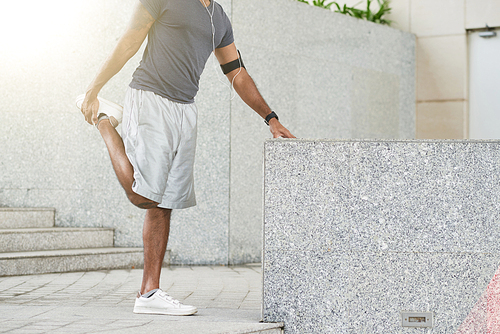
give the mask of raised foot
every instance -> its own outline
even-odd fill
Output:
[[[116,128],[121,122],[123,117],[123,107],[117,104],[100,97],[98,97],[99,103],[99,108],[98,112],[99,118],[98,124],[101,120],[109,118],[111,125]],[[81,110],[82,105],[85,98],[85,94],[81,94],[76,99],[76,105],[79,110]]]

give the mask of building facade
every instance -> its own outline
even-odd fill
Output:
[[[483,74],[469,71],[475,70],[473,57],[475,44],[471,41],[474,33],[485,30],[487,24],[490,28],[500,27],[500,1],[496,0],[392,0],[390,4],[392,11],[388,18],[393,21],[392,27],[417,35],[417,84],[416,135],[420,139],[498,138],[498,134],[488,133],[479,129],[474,132],[474,123],[480,122],[483,127],[491,124],[492,119],[484,115],[474,113],[470,98],[474,98],[476,89],[483,92],[484,87],[475,87],[472,79]],[[500,69],[492,61],[485,76],[500,76]],[[356,4],[357,0],[337,1],[352,6]],[[491,38],[489,44],[499,44]],[[358,4],[357,8],[362,8],[363,4]],[[472,125],[472,133],[469,132]],[[479,81],[485,82],[484,78]]]

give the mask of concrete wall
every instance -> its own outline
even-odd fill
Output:
[[[57,226],[112,227],[116,229],[115,243],[119,246],[140,246],[144,212],[129,204],[112,170],[106,149],[97,131],[85,123],[74,105],[74,98],[83,92],[125,28],[134,0],[79,0],[63,6],[38,8],[31,29],[9,32],[9,44],[0,49],[0,86],[2,90],[0,133],[0,206],[21,207],[55,207]],[[283,121],[297,136],[315,138],[357,137],[414,138],[414,81],[415,48],[413,35],[303,5],[292,0],[263,1],[237,0],[219,0],[232,19],[237,42],[248,68],[264,95]],[[257,115],[236,98],[230,102],[230,91],[217,78],[225,79],[210,58],[201,81],[197,101],[199,109],[199,130],[195,177],[198,207],[174,212],[169,247],[172,251],[172,263],[235,263],[261,261],[262,181],[262,143],[269,135],[268,128]],[[103,90],[101,96],[120,103],[141,56],[136,56]],[[66,17],[63,25],[47,25],[58,17]]]
[[[460,333],[480,333],[477,328],[486,328],[487,313],[482,296],[500,264],[499,223],[500,211],[497,203],[500,199],[500,141],[328,141],[277,140],[265,142],[265,236],[263,270],[264,276],[264,321],[285,321],[285,333],[454,333],[469,315],[468,323],[475,323],[476,330],[463,328]],[[433,312],[435,321],[432,329],[410,329],[401,327],[400,311]],[[498,285],[488,298],[488,308],[496,308],[499,302]],[[471,312],[478,301],[482,310]]]
[[[104,144],[95,128],[85,124],[74,103],[75,97],[83,92],[126,25],[126,18],[130,16],[134,1],[85,1],[81,0],[55,7],[51,3],[34,9],[26,9],[25,14],[38,18],[34,21],[26,20],[20,29],[1,30],[9,35],[8,43],[0,49],[0,86],[2,90],[0,133],[0,205],[14,207],[55,207],[57,226],[116,227],[116,245],[139,245],[142,213],[128,204],[112,170]],[[103,90],[102,96],[120,103],[132,72],[140,59],[136,57]],[[58,18],[67,18],[56,25],[46,26]],[[38,30],[45,30],[45,34],[37,34]]]
[[[22,55],[17,52],[25,43],[30,43],[30,34],[22,35],[0,50],[0,85],[2,92],[0,135],[2,142],[0,149],[0,205],[15,207],[55,207],[57,226],[71,226],[112,227],[116,229],[115,242],[117,246],[142,246],[142,224],[144,213],[129,203],[113,172],[105,146],[96,129],[86,124],[74,104],[75,97],[83,92],[125,28],[134,5],[134,0],[81,1],[54,8],[40,8],[40,15],[55,20],[50,11],[54,10],[61,16],[69,16],[65,26],[57,26],[46,36],[38,36],[45,43],[37,43],[35,48]],[[229,161],[229,92],[218,80],[213,66],[208,66],[201,83],[202,90],[198,97],[199,115],[199,134],[196,176],[198,207],[174,213],[169,248],[173,249],[173,262],[205,263],[228,263]],[[101,96],[120,103],[133,73],[141,58],[141,51],[102,91]],[[231,1],[219,1],[231,14]],[[45,21],[35,22],[43,27]]]
[[[239,0],[233,2],[233,23],[238,46],[241,50],[247,67],[272,109],[276,111],[284,125],[288,127],[295,136],[303,138],[415,138],[415,41],[413,35],[290,0]],[[232,102],[231,129],[231,209],[230,215],[231,257],[258,261],[260,257],[262,208],[262,141],[270,135],[260,118],[237,98]]]

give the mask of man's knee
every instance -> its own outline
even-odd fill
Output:
[[[131,203],[138,207],[138,208],[145,209],[150,209],[155,208],[157,207],[159,203],[155,202],[137,194],[133,192],[129,192],[128,191],[127,196]]]

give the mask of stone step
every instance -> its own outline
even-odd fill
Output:
[[[25,228],[21,229],[0,229],[0,253],[15,252],[23,252],[49,250],[68,249],[97,248],[112,247],[114,243],[114,230],[110,228]]]
[[[23,252],[0,253],[0,276],[14,276],[36,274],[82,271],[141,268],[143,265],[143,248],[124,248],[108,247],[106,248],[76,249],[66,250],[51,250],[45,251]],[[165,260],[169,260],[168,253]]]
[[[243,334],[282,334],[284,333],[284,329],[282,324],[278,325],[275,325],[278,327],[276,328],[261,330],[257,331],[259,332],[252,331],[250,332],[246,332]],[[239,330],[238,332],[234,332],[236,333],[240,333]]]
[[[0,229],[32,228],[36,228],[53,227],[55,222],[55,208],[0,208]]]

